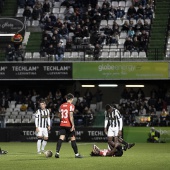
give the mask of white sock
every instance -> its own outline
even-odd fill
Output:
[[[40,152],[41,150],[41,142],[40,138],[37,142],[37,152]]]
[[[47,143],[47,141],[43,140],[42,144],[42,148],[40,149],[44,150]]]

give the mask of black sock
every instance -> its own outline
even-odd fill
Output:
[[[129,144],[125,141],[123,140],[122,140],[122,144],[125,145]]]
[[[59,139],[57,143],[56,150],[57,153],[59,153],[63,140],[61,139]]]
[[[77,145],[75,140],[73,140],[72,142],[71,140],[71,145],[73,149],[75,154],[79,153],[78,152],[78,150]]]

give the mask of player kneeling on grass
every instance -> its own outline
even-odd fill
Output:
[[[108,156],[121,157],[123,155],[123,151],[121,146],[120,145],[116,147],[116,149],[111,150],[107,149],[103,149],[103,150],[98,147],[95,145],[93,145],[93,149],[90,155],[93,156]]]
[[[9,151],[2,150],[0,147],[0,155],[7,154],[8,152]]]

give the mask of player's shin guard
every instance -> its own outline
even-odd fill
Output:
[[[72,142],[71,140],[71,145],[73,149],[75,154],[78,154],[78,150],[77,145],[75,140],[73,140]]]
[[[61,139],[59,139],[57,143],[56,150],[57,153],[59,153],[63,140]]]

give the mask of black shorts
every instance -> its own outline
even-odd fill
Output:
[[[71,129],[71,127],[64,127],[60,126],[59,135],[64,135],[68,137],[74,137],[75,135],[75,131],[70,131]]]

